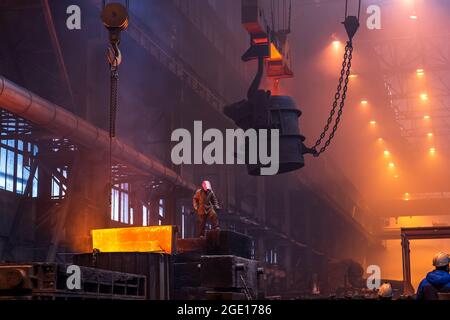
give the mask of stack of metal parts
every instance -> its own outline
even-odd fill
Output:
[[[108,270],[138,274],[146,277],[147,281],[146,288],[146,300],[169,300],[172,296],[172,284],[171,280],[173,272],[171,259],[170,255],[166,254],[139,252],[118,252],[116,253],[106,253],[80,254],[74,255],[73,260],[74,264],[84,266]]]
[[[77,265],[119,272],[123,272],[142,275],[146,277],[147,281],[146,296],[146,300],[170,300],[173,296],[172,280],[173,274],[173,269],[172,256],[176,251],[176,238],[177,228],[172,226],[151,226],[147,227],[136,227],[92,230],[93,246],[93,253],[77,254],[73,256],[73,263]]]
[[[80,287],[74,289],[69,287],[67,283],[71,273],[67,271],[68,265],[52,263],[30,263],[28,264],[4,264],[0,265],[0,300],[97,300],[101,299],[114,300],[144,300],[146,293],[146,280],[145,276],[111,271],[99,270],[92,268],[80,267]]]
[[[174,265],[175,299],[182,300],[244,300],[263,299],[265,294],[264,287],[263,270],[257,260],[251,260],[251,250],[252,240],[248,236],[230,231],[208,231],[204,239],[179,239],[177,243],[177,254]]]

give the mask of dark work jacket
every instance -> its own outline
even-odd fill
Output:
[[[193,206],[197,214],[202,215],[215,213],[215,209],[219,209],[219,203],[217,199],[217,198],[212,190],[208,190],[206,193],[203,189],[198,189],[200,190],[197,190],[193,198]]]
[[[438,293],[450,293],[450,275],[448,272],[441,270],[435,270],[429,273],[428,273],[425,279],[423,279],[419,286],[417,293],[417,300],[438,300]]]

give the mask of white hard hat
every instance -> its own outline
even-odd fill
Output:
[[[378,291],[378,293],[379,297],[384,298],[392,298],[393,296],[393,291],[392,287],[390,283],[383,283],[380,287]]]
[[[436,254],[433,259],[433,266],[438,267],[444,267],[448,265],[450,261],[449,255],[448,254],[443,252],[440,252]]]

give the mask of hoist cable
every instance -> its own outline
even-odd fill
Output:
[[[360,20],[361,6],[362,0],[359,0],[358,3],[358,15],[357,17],[359,22]],[[349,16],[348,15],[348,0],[346,0],[345,5],[345,17]]]
[[[363,1],[359,0],[358,11],[358,21],[360,21],[361,6],[361,2]]]
[[[275,28],[275,24],[274,9],[274,0],[271,0],[271,12],[272,32],[274,32]]]
[[[277,31],[281,30],[280,29],[280,4],[281,3],[277,2]]]
[[[292,32],[291,31],[292,14],[292,0],[290,0],[289,9],[289,14],[288,29],[288,33]]]
[[[361,9],[362,0],[358,0],[358,16],[357,14],[358,21],[360,21],[360,17]],[[349,16],[348,15],[348,0],[346,0],[345,5],[345,17]]]
[[[348,0],[346,0],[345,5],[345,17],[349,16],[348,15]]]

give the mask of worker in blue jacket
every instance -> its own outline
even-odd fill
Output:
[[[438,293],[450,293],[450,281],[449,266],[450,258],[447,253],[439,252],[434,256],[433,261],[433,266],[435,266],[435,270],[428,273],[425,279],[423,279],[419,286],[417,293],[417,300],[438,300]]]

